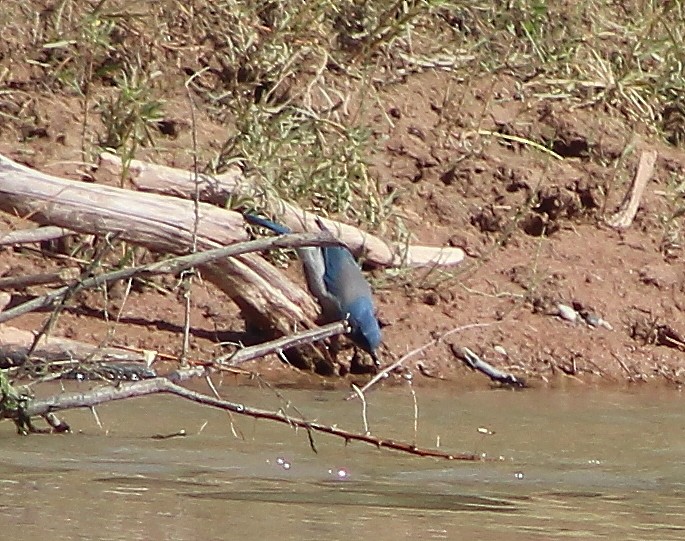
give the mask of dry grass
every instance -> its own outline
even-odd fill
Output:
[[[0,52],[0,130],[13,130],[21,141],[40,136],[50,102],[67,99],[79,105],[81,160],[91,163],[104,147],[118,153],[126,162],[142,153],[160,153],[191,123],[191,106],[200,116],[224,127],[213,139],[201,135],[198,149],[188,139],[184,152],[206,172],[220,172],[235,162],[264,190],[318,212],[341,215],[349,222],[394,230],[395,239],[408,240],[411,235],[394,209],[395,194],[383,192],[368,163],[384,140],[370,134],[380,120],[392,125],[383,91],[417,72],[444,71],[461,91],[491,77],[514,79],[518,92],[503,99],[518,99],[532,109],[542,102],[609,113],[679,146],[685,139],[683,52],[685,9],[681,1],[658,2],[633,0],[628,2],[517,0],[486,2],[425,0],[362,3],[355,1],[205,1],[58,0],[50,2],[8,0],[0,4],[0,20],[6,21]],[[463,95],[445,95],[441,121],[445,134],[468,131],[500,144],[523,144],[554,156],[552,140],[528,140],[512,134],[492,132],[484,137],[478,119],[468,121],[460,111]],[[682,190],[676,178],[665,193],[670,210],[658,216],[664,230],[663,253],[681,248]],[[533,197],[512,212],[512,227],[536,202]],[[429,273],[420,284],[450,279],[452,273]],[[589,156],[604,166],[615,161],[617,173],[623,158]],[[236,205],[264,206],[264,201],[235,201]],[[604,202],[621,187],[606,186]],[[392,282],[402,282],[402,271]]]
[[[189,86],[200,112],[226,125],[224,137],[212,149],[201,149],[201,164],[208,171],[220,171],[231,163],[239,163],[268,190],[323,212],[344,214],[350,220],[370,225],[382,223],[392,212],[392,199],[381,194],[369,171],[369,110],[381,103],[380,90],[414,72],[436,69],[452,72],[455,81],[475,80],[494,73],[514,76],[527,99],[563,101],[570,107],[602,108],[646,125],[672,143],[681,144],[685,133],[685,114],[680,98],[685,90],[683,74],[684,7],[681,1],[557,2],[514,0],[503,2],[382,1],[373,3],[316,1],[186,2],[171,0],[156,2],[59,0],[50,3],[7,0],[0,7],[0,19],[6,21],[0,46],[0,114],[9,127],[30,138],[41,122],[41,98],[76,97],[81,105],[83,158],[90,159],[105,146],[128,158],[134,157],[141,148],[164,148],[165,137],[176,128],[164,120],[173,117]]]

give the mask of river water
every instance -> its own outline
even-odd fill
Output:
[[[234,416],[232,433],[229,415],[172,397],[154,396],[105,405],[97,410],[100,426],[88,410],[65,412],[64,417],[72,426],[74,434],[19,437],[10,422],[0,423],[0,525],[3,539],[209,540],[220,539],[300,540],[357,539],[494,539],[503,541],[541,539],[685,540],[685,399],[678,391],[641,393],[594,391],[493,391],[445,392],[416,389],[418,417],[415,433],[413,397],[408,389],[376,390],[369,395],[368,418],[371,433],[455,452],[482,453],[495,461],[457,462],[413,457],[323,435],[314,436],[318,453],[311,451],[305,432],[263,421]],[[297,407],[307,418],[357,431],[363,430],[360,401],[344,401],[345,392],[281,390],[284,400],[267,389],[223,388],[224,398],[262,408]],[[187,436],[162,439],[153,437],[183,431]]]

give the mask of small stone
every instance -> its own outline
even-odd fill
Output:
[[[570,322],[575,323],[578,318],[578,312],[571,307],[560,303],[557,306],[558,316]]]
[[[603,327],[609,330],[613,330],[613,327],[606,321],[600,317],[593,313],[587,313],[583,315],[587,324],[593,327]]]
[[[585,320],[587,324],[593,327],[595,327],[599,326],[599,323],[601,319],[597,315],[590,313],[589,313],[585,315]]]

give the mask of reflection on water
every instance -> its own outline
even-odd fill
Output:
[[[320,435],[315,437],[318,454],[311,452],[306,434],[267,422],[233,417],[234,428],[243,438],[233,436],[228,415],[169,397],[155,397],[107,405],[98,410],[103,428],[98,427],[89,412],[67,412],[66,420],[83,431],[74,435],[17,437],[10,422],[1,424],[0,517],[4,535],[30,540],[85,539],[294,539],[494,539],[503,540],[603,538],[607,539],[664,540],[685,538],[685,519],[681,518],[685,491],[685,411],[681,394],[513,392],[500,391],[441,394],[431,390],[417,390],[420,419],[415,443],[454,451],[483,453],[494,461],[471,463],[414,458]],[[369,405],[370,428],[376,435],[414,440],[413,401],[405,390],[373,392]],[[345,402],[341,392],[286,391],[287,398],[310,418],[361,431],[362,424],[358,402]],[[247,404],[277,408],[284,406],[265,390],[225,389],[227,398]],[[156,440],[153,435],[175,433],[182,429],[188,437]]]

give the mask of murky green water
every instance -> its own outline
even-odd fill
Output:
[[[305,433],[267,422],[240,418],[233,419],[244,440],[231,435],[228,415],[169,397],[147,398],[103,406],[98,411],[103,426],[100,430],[89,411],[67,412],[66,419],[83,433],[61,436],[16,437],[11,423],[0,424],[0,524],[4,539],[159,539],[180,540],[247,539],[310,540],[333,539],[495,539],[500,540],[565,539],[685,540],[685,398],[680,393],[646,394],[587,392],[490,391],[446,394],[417,389],[419,413],[417,444],[456,451],[485,453],[490,457],[503,457],[502,461],[470,463],[415,458],[358,444],[345,444],[329,436],[317,435],[318,455],[310,450]],[[409,440],[414,439],[413,402],[407,390],[374,391],[369,404],[370,428],[374,434]],[[356,430],[362,428],[359,402],[343,402],[341,392],[282,391],[287,398],[310,418]],[[279,403],[268,390],[226,389],[226,398],[261,407],[278,407]],[[158,440],[151,435],[187,430],[187,437]],[[482,434],[478,428],[485,428],[495,434]]]

